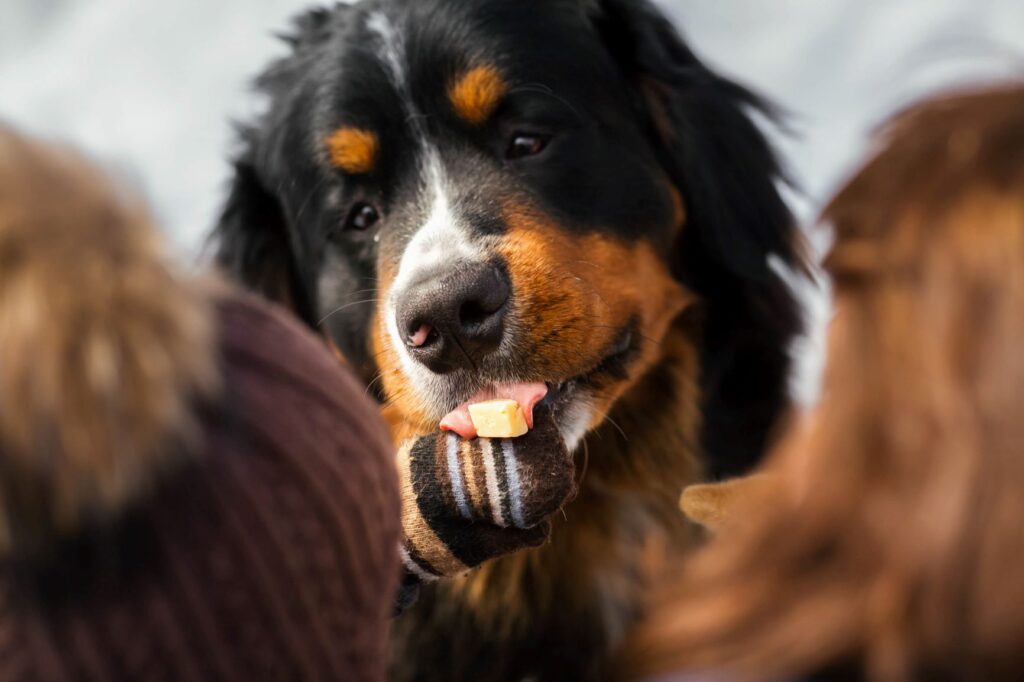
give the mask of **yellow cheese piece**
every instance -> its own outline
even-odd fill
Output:
[[[521,436],[527,433],[529,429],[522,409],[516,401],[507,399],[499,399],[468,405],[471,419],[477,431],[477,436],[485,438],[513,438]]]

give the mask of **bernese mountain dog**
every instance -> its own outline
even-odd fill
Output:
[[[771,264],[800,268],[798,232],[779,192],[780,165],[754,119],[774,112],[761,98],[704,65],[649,0],[365,0],[306,12],[286,37],[291,52],[261,73],[256,84],[268,98],[267,110],[243,129],[228,200],[215,233],[219,261],[250,287],[287,306],[326,337],[378,398],[397,441],[433,431],[472,397],[497,385],[524,393],[539,385],[577,462],[580,494],[557,518],[548,544],[496,560],[463,578],[436,583],[395,623],[393,677],[397,680],[607,680],[630,627],[642,618],[646,590],[663,564],[695,540],[678,513],[678,494],[687,483],[743,472],[759,459],[787,397],[790,342],[801,326],[797,299]]]

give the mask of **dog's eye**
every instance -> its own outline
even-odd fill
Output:
[[[374,207],[364,202],[360,202],[353,207],[348,216],[345,227],[346,230],[363,231],[367,230],[374,226],[379,220],[379,214]]]
[[[536,134],[520,133],[516,133],[512,138],[508,149],[506,153],[506,158],[512,160],[533,156],[541,153],[547,146],[550,141],[550,136]]]

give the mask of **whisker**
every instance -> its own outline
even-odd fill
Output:
[[[336,314],[354,306],[359,305],[376,302],[377,298],[372,298],[351,303],[341,306],[327,315],[317,323],[317,327],[321,326],[330,318]]]
[[[582,442],[584,458],[583,467],[580,475],[579,482],[580,488],[582,486],[589,468],[589,448],[588,441],[584,438]]]
[[[608,422],[617,429],[622,436],[624,440],[629,441],[629,439],[624,430],[612,419],[608,413],[602,414],[602,419]]]
[[[385,372],[381,371],[368,383],[365,389],[365,393],[368,395],[371,393],[375,385],[383,380]]]

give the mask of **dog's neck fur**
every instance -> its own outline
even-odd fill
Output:
[[[419,604],[395,623],[394,680],[606,680],[623,637],[642,614],[645,590],[667,561],[692,543],[692,534],[677,508],[681,489],[699,477],[697,352],[691,331],[680,321],[665,341],[663,359],[618,402],[609,420],[589,436],[576,454],[581,493],[556,520],[550,544],[492,562],[466,577],[441,583],[426,591]]]

